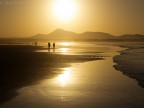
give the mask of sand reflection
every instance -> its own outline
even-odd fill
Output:
[[[58,82],[61,87],[65,87],[69,82],[70,84],[71,78],[71,72],[72,72],[71,68],[64,68],[63,71],[63,73],[61,74],[56,78]]]
[[[62,54],[68,54],[68,53],[70,49],[68,48],[60,48],[61,55]]]

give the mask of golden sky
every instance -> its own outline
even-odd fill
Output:
[[[144,34],[144,0],[0,0],[0,37],[26,37],[34,35],[39,33],[43,34],[47,34],[58,28],[64,29],[65,30],[72,31],[77,33],[81,33],[87,31],[93,31],[106,32],[115,35],[130,34],[134,34],[138,33],[140,34]]]

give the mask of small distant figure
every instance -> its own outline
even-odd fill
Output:
[[[36,47],[37,46],[37,42],[35,42]]]
[[[49,50],[51,45],[49,41],[48,43],[48,49],[49,47]]]
[[[53,49],[55,49],[55,41],[53,44]]]

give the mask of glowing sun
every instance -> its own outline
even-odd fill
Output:
[[[62,21],[68,21],[72,19],[76,14],[76,9],[77,11],[76,7],[77,8],[75,0],[55,0],[52,7],[53,12],[56,18]]]

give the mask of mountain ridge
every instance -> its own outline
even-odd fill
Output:
[[[84,32],[79,34],[74,32],[68,31],[58,28],[59,29],[57,29],[52,32],[48,34],[39,34],[29,37],[31,39],[87,39],[85,40],[90,39],[144,39],[144,35],[138,34],[129,34],[118,36],[112,35],[108,33],[102,32],[89,32],[91,31]]]

